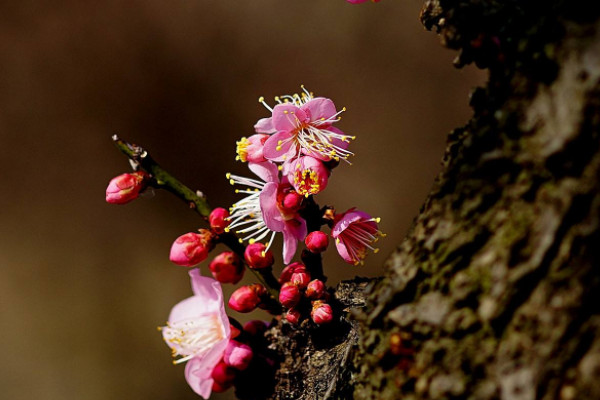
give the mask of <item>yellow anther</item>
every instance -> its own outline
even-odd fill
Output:
[[[230,228],[229,227],[225,227],[224,230],[227,234],[228,233],[230,232]]]
[[[376,220],[375,221],[378,223],[380,223],[381,219],[382,218],[378,217],[374,219]]]
[[[232,185],[236,184],[235,183],[233,179],[230,179],[229,183]]]
[[[278,170],[281,171],[282,171],[283,167],[282,165],[278,165]]]
[[[343,107],[342,110],[342,112],[345,112],[347,110],[346,107]]]
[[[260,97],[259,97],[258,101],[259,103],[263,103],[264,101],[264,97],[262,96]]]
[[[282,147],[280,146],[276,146],[276,151],[281,151],[282,149]]]
[[[286,110],[284,110],[284,114],[288,114],[289,112]]]
[[[237,188],[235,191],[236,194],[240,192],[239,191]]]
[[[249,244],[254,244],[255,243],[255,239],[253,238],[249,240]]]
[[[239,243],[243,243],[243,241],[241,238],[239,239],[238,240]]]
[[[378,253],[380,249],[379,248],[375,248],[373,252],[376,254]]]
[[[230,173],[226,173],[226,178],[229,179],[231,178],[231,174]]]
[[[266,257],[266,251],[263,250],[261,253],[262,258],[263,257]]]

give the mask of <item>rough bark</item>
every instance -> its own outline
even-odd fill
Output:
[[[600,267],[599,263],[600,163],[599,143],[600,105],[600,35],[597,5],[592,2],[562,1],[450,1],[427,1],[421,17],[426,26],[438,29],[444,44],[460,50],[457,66],[473,61],[491,71],[487,86],[472,93],[474,116],[465,127],[455,130],[449,137],[443,168],[409,235],[387,262],[388,275],[371,294],[369,312],[363,316],[361,351],[357,357],[360,373],[355,398],[389,399],[434,399],[457,398],[482,399],[600,399]],[[394,355],[393,333],[400,334],[411,353]]]
[[[354,398],[359,399],[600,399],[600,30],[598,6],[592,1],[476,0],[427,0],[421,16],[425,27],[438,30],[444,45],[458,50],[457,67],[473,62],[491,72],[487,86],[474,91],[470,100],[475,114],[468,124],[450,133],[442,171],[405,240],[388,259],[385,278],[373,286],[365,309],[360,301],[354,304],[356,318],[341,335],[317,344],[310,331],[290,330],[282,322],[270,331],[280,357],[273,398],[292,399]],[[353,364],[348,362],[349,349],[353,349]]]

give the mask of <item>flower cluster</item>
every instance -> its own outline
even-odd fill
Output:
[[[306,208],[315,201],[311,197],[326,189],[333,169],[343,161],[347,163],[353,154],[348,148],[350,143],[356,137],[346,134],[334,125],[340,121],[344,108],[338,111],[332,99],[316,97],[302,86],[303,93],[275,97],[276,105],[271,108],[262,97],[258,100],[270,111],[270,116],[259,120],[254,127],[256,133],[237,142],[237,160],[245,162],[258,179],[226,174],[231,184],[244,187],[235,191],[247,195],[231,207],[230,225],[227,229],[233,229],[252,244],[257,241],[266,240],[266,249],[270,248],[276,233],[283,233],[283,260],[286,265],[290,263],[297,249],[298,242],[305,240],[309,250],[316,253],[324,251],[328,244],[327,237],[320,231],[311,232],[307,237]],[[350,210],[343,214],[334,216],[332,230],[338,252],[347,263],[360,264],[369,249],[376,250],[372,245],[382,234],[376,226],[379,221],[360,211]]]
[[[228,308],[243,314],[261,308],[277,316],[282,323],[301,327],[308,324],[316,328],[340,318],[342,310],[335,308],[331,290],[325,284],[321,254],[328,249],[331,238],[339,255],[349,264],[361,264],[369,251],[379,251],[374,245],[383,235],[379,229],[379,219],[353,208],[339,214],[331,207],[319,208],[314,197],[327,188],[333,170],[353,156],[350,146],[355,137],[347,134],[337,127],[345,108],[338,110],[331,98],[317,97],[303,88],[303,93],[276,97],[274,107],[270,107],[261,96],[260,101],[271,114],[255,123],[253,136],[237,140],[236,159],[247,164],[255,178],[226,174],[230,183],[242,187],[235,191],[245,195],[228,209],[222,208],[208,209],[203,215],[210,226],[180,235],[172,244],[169,257],[174,264],[188,267],[194,295],[178,303],[172,310],[166,326],[160,328],[164,340],[171,349],[176,364],[186,362],[185,377],[191,388],[202,397],[208,398],[212,391],[220,392],[249,379],[250,371],[269,370],[272,366],[267,345],[263,339],[267,324],[258,320],[242,326],[226,314],[221,284],[237,284],[243,278],[246,267],[260,282],[238,287],[227,301]],[[132,201],[149,186],[161,188],[165,184],[164,169],[159,183],[147,164],[137,163],[138,171],[113,178],[107,189],[106,198],[109,203],[123,204]],[[276,233],[283,234],[283,267],[277,280],[273,274],[276,258],[271,248]],[[222,251],[210,261],[208,268],[214,279],[202,276],[197,266],[209,257],[211,251],[225,243],[231,251]],[[292,262],[297,253],[299,244],[303,244],[300,261]],[[175,192],[182,184],[170,188]]]

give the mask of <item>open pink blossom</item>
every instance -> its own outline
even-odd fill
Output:
[[[303,154],[312,156],[325,161],[346,159],[354,154],[347,150],[349,141],[355,138],[346,134],[331,125],[340,120],[339,116],[345,109],[338,112],[332,100],[321,97],[315,97],[303,87],[303,93],[283,96],[274,98],[278,103],[273,109],[267,105],[262,98],[260,100],[266,108],[272,112],[272,117],[260,120],[255,127],[257,132],[268,133],[272,134],[264,145],[264,157],[269,160],[277,162],[289,161]]]
[[[384,235],[378,228],[379,218],[373,218],[367,213],[353,209],[351,209],[340,215],[336,215],[334,225],[332,229],[332,236],[335,240],[337,250],[341,257],[347,262],[356,265],[362,262],[368,250],[379,251],[371,245]]]
[[[241,190],[237,192],[248,193],[247,197],[232,206],[231,223],[229,229],[241,227],[236,233],[246,234],[243,240],[249,240],[251,244],[264,238],[271,232],[271,236],[266,246],[266,252],[272,244],[275,233],[279,232],[283,233],[283,257],[286,264],[290,262],[296,251],[298,241],[303,241],[307,233],[306,221],[299,214],[299,210],[302,204],[298,200],[296,194],[291,199],[290,194],[295,192],[294,188],[289,184],[286,177],[280,180],[277,165],[269,161],[261,163],[249,163],[249,167],[262,181],[227,174],[232,184],[241,184],[247,186],[248,190]]]
[[[293,167],[289,169],[288,179],[298,194],[305,196],[314,195],[325,189],[328,183],[328,179],[331,171],[324,165],[322,161],[310,156],[300,156],[292,163]]]
[[[212,372],[223,356],[231,335],[229,320],[225,312],[221,285],[213,279],[201,276],[198,269],[194,269],[189,272],[194,295],[182,301],[173,307],[169,316],[167,326],[161,327],[163,338],[172,351],[174,357],[179,357],[174,360],[174,364],[186,362],[185,375],[187,382],[196,393],[206,399],[210,396],[213,384]]]

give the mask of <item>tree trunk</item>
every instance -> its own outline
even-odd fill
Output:
[[[276,350],[282,355],[274,398],[439,399],[600,399],[600,94],[600,13],[595,1],[561,0],[428,0],[421,15],[425,27],[437,29],[444,45],[458,50],[457,67],[473,62],[491,72],[487,86],[473,91],[471,102],[475,114],[466,126],[449,134],[444,167],[405,240],[388,259],[385,278],[371,289],[366,308],[357,317],[361,330],[352,329],[327,343],[294,346],[290,341]],[[284,327],[272,331],[277,343]],[[320,373],[323,364],[331,365],[327,373]],[[294,335],[282,333],[293,342]]]

